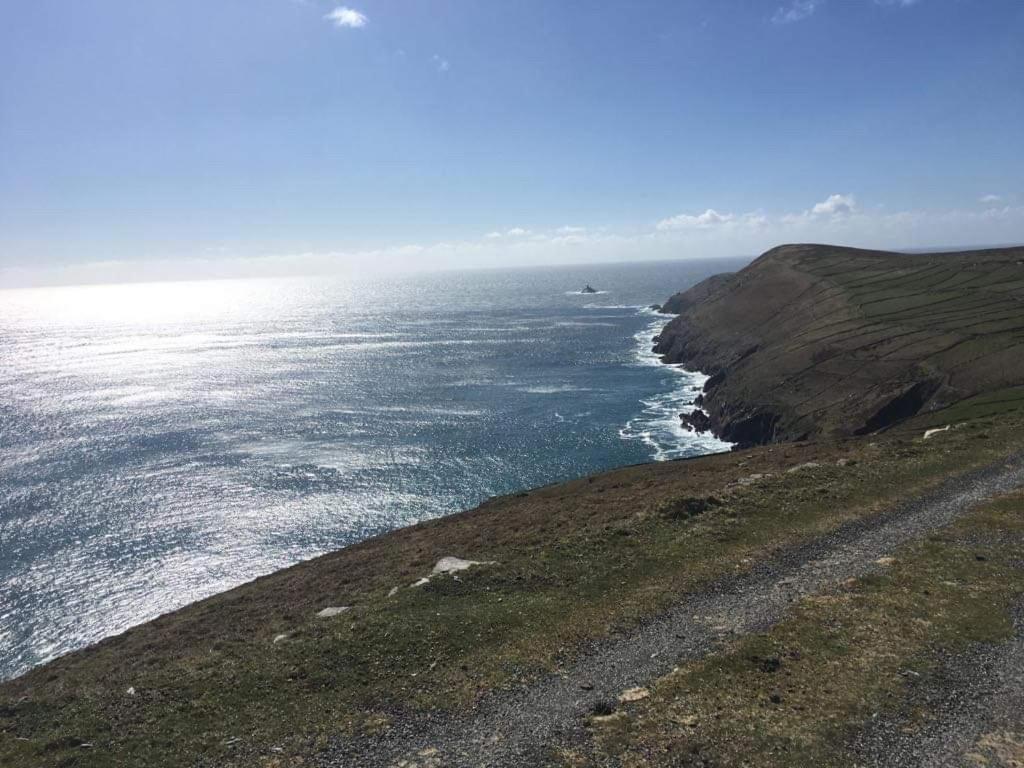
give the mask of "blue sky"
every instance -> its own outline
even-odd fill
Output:
[[[676,0],[672,2],[493,2],[345,0],[178,0],[174,2],[37,0],[7,3],[0,33],[0,283],[384,268],[423,268],[752,254],[785,240],[826,240],[871,246],[908,247],[1024,241],[1024,4],[1017,0]]]

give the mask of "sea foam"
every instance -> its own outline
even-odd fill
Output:
[[[618,432],[624,440],[639,440],[651,448],[654,460],[663,461],[730,450],[733,445],[719,439],[710,433],[697,433],[682,422],[680,415],[699,410],[695,401],[708,377],[702,373],[689,371],[679,365],[663,363],[659,355],[653,351],[653,337],[662,329],[668,318],[647,307],[641,307],[638,312],[652,317],[651,325],[633,335],[636,342],[635,356],[637,365],[661,367],[673,377],[669,391],[641,400],[642,409],[640,415],[628,421]]]

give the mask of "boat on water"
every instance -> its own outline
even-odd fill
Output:
[[[588,284],[579,292],[582,294],[595,294],[599,292]]]

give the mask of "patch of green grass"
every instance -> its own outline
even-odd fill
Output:
[[[722,501],[713,496],[703,497],[681,496],[679,497],[669,498],[660,503],[657,508],[657,513],[663,517],[674,520],[683,520],[693,518],[722,506]]]
[[[908,430],[920,430],[964,423],[972,422],[977,426],[987,426],[980,421],[1003,417],[1017,417],[1024,412],[1024,387],[1012,387],[984,394],[961,401],[947,408],[919,416],[904,426]],[[987,421],[987,425],[991,425],[992,421]]]
[[[745,638],[725,653],[683,667],[657,682],[653,698],[633,708],[628,739],[619,731],[609,743],[596,731],[602,749],[618,756],[626,766],[660,764],[650,755],[695,755],[717,766],[753,765],[789,767],[856,766],[859,757],[846,751],[851,735],[880,713],[895,712],[908,695],[907,679],[926,685],[930,675],[939,674],[939,658],[978,642],[997,642],[1012,635],[1011,607],[1024,595],[1024,573],[1018,558],[1024,538],[1024,494],[1007,496],[978,510],[928,540],[904,548],[882,572],[856,580],[837,592],[804,599],[788,620],[764,634]],[[666,759],[663,764],[685,765],[690,763]]]

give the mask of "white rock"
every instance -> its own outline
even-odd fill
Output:
[[[497,564],[497,561],[478,561],[466,560],[456,557],[450,556],[446,556],[437,561],[432,570],[431,574],[418,580],[409,586],[414,587],[418,587],[427,584],[433,576],[451,574],[466,570],[475,565],[486,565]]]
[[[126,690],[126,694],[130,696],[134,696],[136,695],[136,691],[134,687],[130,687]]]
[[[341,606],[337,607],[327,607],[321,610],[317,614],[317,616],[323,618],[331,618],[342,614],[350,610],[350,606]]]
[[[950,430],[951,425],[947,425],[941,428],[930,429],[924,432],[923,439],[926,440],[935,435]]]
[[[628,717],[625,712],[616,712],[608,715],[596,715],[591,717],[591,721],[596,725],[611,725],[624,720]]]
[[[277,644],[285,640],[289,637],[289,633],[277,634],[273,639],[273,644]]]
[[[648,689],[640,687],[628,689],[620,693],[619,701],[623,703],[627,703],[639,701],[647,698],[651,695]]]
[[[398,585],[394,587],[392,587],[388,594],[389,598],[394,596],[398,593],[399,589]]]
[[[494,561],[472,561],[450,556],[446,556],[437,561],[432,570],[432,575],[453,573],[466,570],[475,565],[479,565],[494,564]]]

